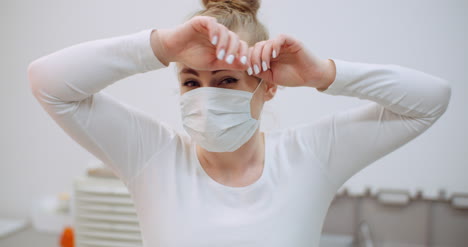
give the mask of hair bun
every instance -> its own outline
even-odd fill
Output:
[[[207,9],[214,7],[218,7],[230,9],[235,9],[241,12],[247,13],[251,13],[256,16],[258,10],[260,7],[260,0],[202,0],[203,5]]]

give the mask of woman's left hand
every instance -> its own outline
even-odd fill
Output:
[[[249,49],[249,59],[248,64],[250,67],[248,71],[250,75],[258,77],[276,84],[291,87],[306,86],[318,88],[327,88],[331,82],[330,77],[331,61],[321,59],[307,51],[303,45],[298,40],[286,35],[280,35],[276,38],[259,42]]]

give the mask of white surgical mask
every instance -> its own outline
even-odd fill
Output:
[[[249,140],[259,127],[261,114],[259,120],[252,118],[250,107],[250,103],[253,96],[263,81],[262,79],[255,90],[251,92],[239,90],[211,87],[203,87],[191,90],[183,94],[180,98],[180,103],[183,127],[190,136],[203,148],[211,152],[232,152],[236,150]]]

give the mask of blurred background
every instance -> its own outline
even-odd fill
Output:
[[[258,17],[269,28],[271,37],[284,33],[294,36],[303,42],[310,51],[322,58],[333,58],[366,63],[395,64],[419,70],[448,80],[452,87],[452,98],[446,113],[422,135],[364,169],[346,182],[331,209],[324,230],[334,234],[351,234],[356,241],[358,229],[365,235],[360,219],[364,217],[374,233],[374,245],[386,239],[402,243],[397,246],[468,246],[467,234],[468,168],[468,115],[466,109],[468,102],[468,86],[466,73],[468,66],[468,0],[417,0],[409,1],[335,0],[317,1],[295,0],[263,0]],[[0,69],[0,109],[1,113],[0,144],[0,218],[4,218],[0,228],[0,247],[12,241],[13,233],[2,239],[1,230],[19,228],[32,221],[38,211],[56,207],[58,202],[69,202],[72,191],[76,189],[75,178],[87,174],[89,167],[98,163],[94,157],[65,134],[39,105],[30,90],[26,70],[29,63],[41,56],[81,42],[133,33],[148,28],[170,28],[181,23],[202,6],[199,0],[158,1],[88,0],[77,1],[49,0],[1,0],[0,5]],[[183,131],[178,106],[178,86],[174,65],[168,68],[132,76],[110,85],[105,91],[169,124],[179,131]],[[311,122],[332,112],[344,110],[364,104],[364,100],[343,96],[332,96],[321,93],[312,88],[284,88],[265,106],[260,129],[265,130],[290,127],[297,124]],[[389,221],[404,234],[405,229],[418,229],[419,233],[408,237],[390,234]],[[443,217],[434,215],[438,204],[448,206]],[[435,239],[437,231],[446,230],[456,234]],[[362,214],[380,211],[388,216],[374,218]],[[404,219],[420,220],[415,226],[402,223]],[[57,230],[43,240],[56,242]],[[430,225],[447,219],[443,227]],[[17,237],[27,243],[32,240],[25,237]],[[381,224],[387,227],[376,230]]]

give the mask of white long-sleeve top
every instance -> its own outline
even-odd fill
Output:
[[[336,192],[346,180],[371,163],[400,147],[425,131],[446,111],[452,90],[447,81],[429,74],[393,64],[370,64],[333,59],[336,65],[336,79],[324,93],[332,95],[343,95],[373,101],[355,108],[330,114],[316,121],[289,128],[265,132],[265,163],[261,178],[246,187],[231,187],[219,183],[207,175],[200,164],[195,151],[195,144],[186,134],[177,132],[162,121],[121,102],[100,90],[115,82],[135,74],[163,68],[164,66],[154,54],[150,44],[151,28],[130,34],[85,42],[62,49],[33,61],[28,68],[28,76],[33,94],[45,110],[70,137],[109,166],[126,185],[135,203],[144,245],[148,247],[251,247],[318,246],[323,222],[330,204]]]

